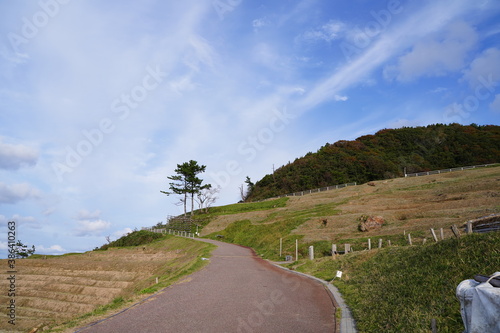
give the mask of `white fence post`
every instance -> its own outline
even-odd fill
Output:
[[[309,246],[309,258],[310,260],[314,260],[314,248],[313,246]]]

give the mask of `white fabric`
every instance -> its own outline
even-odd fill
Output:
[[[474,280],[464,280],[457,287],[456,294],[461,304],[461,313],[465,328],[464,333],[500,333],[500,288],[495,288],[488,282],[480,283]],[[496,272],[493,276],[500,276],[500,272]]]

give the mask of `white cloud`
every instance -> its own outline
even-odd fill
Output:
[[[254,19],[252,22],[252,26],[254,29],[254,31],[258,31],[259,29],[269,25],[271,23],[265,18],[260,18],[258,19]]]
[[[101,214],[101,210],[96,210],[93,212],[83,209],[78,212],[77,218],[77,226],[74,231],[74,234],[79,237],[88,236],[99,236],[104,231],[111,227],[111,223],[100,218]]]
[[[20,225],[26,226],[35,229],[39,229],[42,227],[40,223],[32,216],[23,216],[16,214],[14,214],[11,220],[15,221]]]
[[[436,88],[431,90],[430,93],[431,93],[435,94],[444,92],[448,90],[448,88],[442,87],[438,87]]]
[[[8,185],[0,182],[0,204],[13,204],[26,199],[33,198],[41,198],[41,192],[37,189],[28,184],[25,183]]]
[[[334,98],[335,101],[347,101],[348,99],[348,97],[347,96],[335,95]]]
[[[122,237],[133,232],[133,230],[132,229],[127,227],[121,230],[119,230],[113,233],[113,234],[117,239]]]
[[[26,227],[32,229],[41,229],[42,225],[38,222],[36,218],[32,216],[22,216],[18,214],[14,214],[11,218],[7,218],[6,216],[2,215],[0,215],[0,225],[6,225],[8,221],[15,221],[17,226],[23,225],[21,226]]]
[[[465,71],[462,79],[468,81],[471,88],[475,88],[479,84],[483,84],[480,82],[481,78],[484,80],[497,82],[500,81],[500,49],[496,48],[489,48],[476,57],[471,63],[470,67]]]
[[[0,169],[16,170],[24,166],[31,166],[36,164],[38,157],[38,153],[36,149],[24,145],[18,144],[10,144],[2,142],[2,138],[0,138]]]
[[[196,71],[200,71],[202,65],[208,66],[210,68],[214,67],[216,55],[215,51],[208,41],[200,36],[196,35],[192,35],[189,39],[189,46],[183,60],[186,65],[192,69]]]
[[[495,112],[499,112],[500,114],[500,94],[497,94],[495,97],[495,98],[491,104],[489,105],[491,110]]]
[[[88,211],[88,210],[83,209],[78,212],[77,220],[84,220],[99,219],[101,214],[101,212],[100,210],[96,210],[93,212]]]
[[[81,220],[77,222],[78,225],[75,230],[75,236],[79,237],[90,236],[100,236],[103,232],[111,227],[111,223],[98,218],[97,220]]]
[[[195,90],[197,86],[192,80],[192,75],[188,74],[187,74],[177,78],[176,78],[172,80],[168,83],[171,89],[179,95],[183,95],[183,93]]]
[[[400,81],[409,81],[422,76],[441,76],[447,73],[461,70],[464,67],[467,54],[474,46],[478,39],[477,34],[473,28],[464,22],[456,22],[449,25],[443,32],[434,34],[418,42],[413,46],[411,51],[399,58],[397,66],[389,66],[386,70],[386,75],[389,79],[392,73]]]
[[[278,55],[274,49],[270,44],[263,42],[261,42],[254,47],[253,54],[255,61],[269,67],[274,67],[279,60],[279,56]]]
[[[52,254],[52,255],[56,254],[61,254],[67,252],[62,246],[55,244],[57,245],[51,245],[50,247],[46,247],[42,245],[35,246],[35,253],[38,254]]]
[[[299,41],[311,42],[322,41],[330,42],[337,39],[341,38],[345,33],[346,28],[346,24],[340,21],[330,20],[330,21],[315,29],[308,30],[297,37],[296,40]]]
[[[299,106],[301,112],[312,108],[320,103],[330,100],[337,93],[366,80],[373,70],[377,68],[404,50],[414,45],[420,44],[420,40],[445,28],[447,23],[469,9],[470,4],[466,2],[450,2],[433,2],[417,11],[401,23],[392,25],[388,30],[366,48],[352,61],[337,69],[325,80],[316,84]],[[450,39],[449,44],[454,45],[467,44],[476,39],[475,33],[471,29],[460,25],[453,29],[448,26],[449,37],[454,36],[455,40]],[[399,76],[409,78],[411,73],[415,75],[423,75],[412,70],[409,62],[413,55],[406,59],[405,69],[407,65],[409,73],[403,73],[399,67],[392,65],[393,76]],[[429,70],[428,66],[436,67],[434,63],[427,62],[426,66],[420,68],[426,72]],[[468,36],[456,36],[460,29],[468,32]]]
[[[50,216],[52,214],[56,211],[56,207],[50,207],[46,209],[41,213],[46,216]]]

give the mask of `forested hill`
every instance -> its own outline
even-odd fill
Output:
[[[407,173],[411,173],[456,167],[500,162],[500,126],[491,125],[479,126],[474,124],[467,126],[456,124],[445,125],[438,124],[423,127],[392,129],[382,129],[374,135],[366,135],[351,141],[339,141],[333,144],[328,143],[315,153],[310,153],[276,170],[273,175],[267,175],[256,182],[246,201],[253,201],[293,192],[352,182],[363,183],[370,181],[404,176],[404,167]]]

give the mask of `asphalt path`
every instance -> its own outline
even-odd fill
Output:
[[[219,246],[213,252],[208,266],[160,292],[147,300],[119,314],[84,328],[80,328],[76,332],[94,333],[137,332],[218,332],[258,333],[273,332],[335,332],[335,309],[329,293],[321,283],[276,267],[255,255],[251,249],[212,240],[202,240]]]

